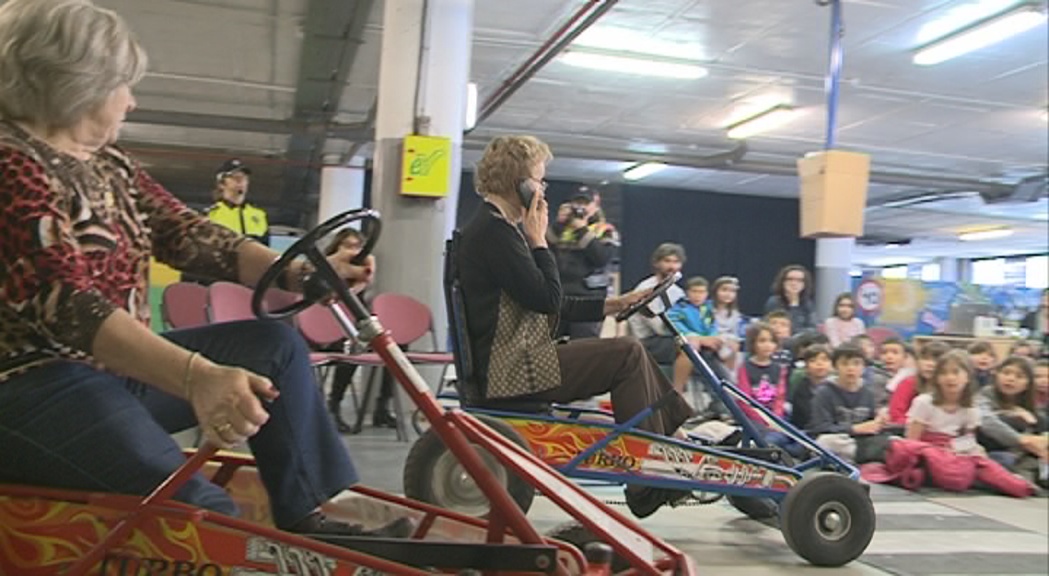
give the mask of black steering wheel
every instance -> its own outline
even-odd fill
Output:
[[[345,304],[357,320],[367,316],[367,311],[360,302],[348,289],[346,283],[337,273],[317,246],[318,242],[330,233],[356,221],[365,220],[365,241],[359,254],[352,259],[353,264],[362,264],[375,246],[381,231],[381,222],[379,212],[369,209],[354,209],[335,216],[320,224],[290,246],[266,271],[254,289],[252,307],[254,314],[261,319],[279,320],[295,314],[333,293]],[[263,306],[265,294],[293,260],[304,255],[315,268],[307,285],[303,287],[303,298],[293,304],[271,311]]]
[[[647,310],[648,305],[656,299],[662,297],[670,287],[676,283],[681,277],[680,272],[676,272],[662,279],[657,285],[653,287],[651,293],[644,298],[638,301],[616,314],[615,319],[618,323],[625,321],[635,314],[643,310]]]

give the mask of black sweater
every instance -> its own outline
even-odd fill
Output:
[[[467,329],[473,357],[474,375],[482,390],[486,390],[485,384],[498,318],[500,296],[504,292],[524,308],[530,311],[547,315],[558,314],[570,321],[599,321],[603,319],[604,298],[579,298],[563,296],[557,264],[551,252],[545,248],[530,249],[518,228],[501,217],[493,205],[484,202],[462,232],[459,250],[459,275],[467,320]]]

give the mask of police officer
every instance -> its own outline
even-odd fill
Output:
[[[619,242],[615,228],[605,221],[594,193],[584,186],[578,190],[572,198],[559,209],[557,224],[560,228],[557,234],[556,251],[560,277],[564,294],[568,296],[606,298],[611,284],[610,267],[617,253]],[[559,336],[576,339],[600,336],[602,322],[562,322],[559,328]]]
[[[229,159],[216,172],[216,186],[214,192],[215,203],[208,209],[208,216],[212,222],[253,238],[268,246],[270,241],[267,213],[262,209],[250,204],[245,201],[250,181],[251,171],[238,159]]]

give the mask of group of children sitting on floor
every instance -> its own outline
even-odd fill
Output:
[[[833,349],[825,333],[804,333],[794,337],[792,346],[780,345],[791,341],[790,316],[776,311],[747,327],[743,346],[726,348],[725,339],[710,341],[711,306],[698,306],[692,297],[675,305],[668,315],[697,348],[713,343],[723,360],[745,349],[730,378],[740,391],[806,433],[822,447],[860,466],[865,478],[874,482],[894,483],[914,490],[926,484],[957,492],[979,485],[1019,498],[1048,489],[1049,438],[1046,417],[1049,400],[1049,359],[1033,361],[1034,349],[1029,343],[1019,343],[1008,358],[999,363],[992,345],[979,340],[967,350],[952,349],[940,341],[927,342],[916,353],[905,341],[893,337],[881,343],[880,352],[863,332]],[[769,423],[766,439],[797,457],[804,457],[809,450],[785,436]],[[753,410],[743,409],[753,421],[766,421]],[[689,281],[689,295],[694,297],[696,287],[707,284]],[[714,416],[728,416],[723,407]]]

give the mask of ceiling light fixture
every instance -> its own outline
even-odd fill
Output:
[[[636,165],[628,169],[623,172],[623,178],[630,181],[634,181],[642,179],[668,168],[666,164],[659,162],[644,162]]]
[[[697,79],[705,77],[708,73],[707,68],[682,61],[669,61],[665,59],[657,59],[572,50],[560,58],[563,63],[573,66],[605,71],[666,78],[685,79]]]
[[[970,232],[959,234],[958,239],[962,241],[980,241],[998,239],[1008,237],[1014,234],[1014,230],[1010,228],[998,228],[994,229],[990,229]]]
[[[1036,27],[1046,21],[1047,16],[1038,5],[1025,3],[1015,8],[995,15],[942,37],[920,48],[913,56],[913,64],[926,66],[938,64],[973,51],[987,47]]]
[[[473,129],[476,125],[478,108],[478,87],[476,83],[472,82],[467,84],[466,107],[464,121],[464,130],[468,131]]]
[[[783,126],[794,120],[801,112],[788,105],[780,104],[729,126],[727,134],[728,138],[740,140],[748,138],[754,135],[772,130]]]

